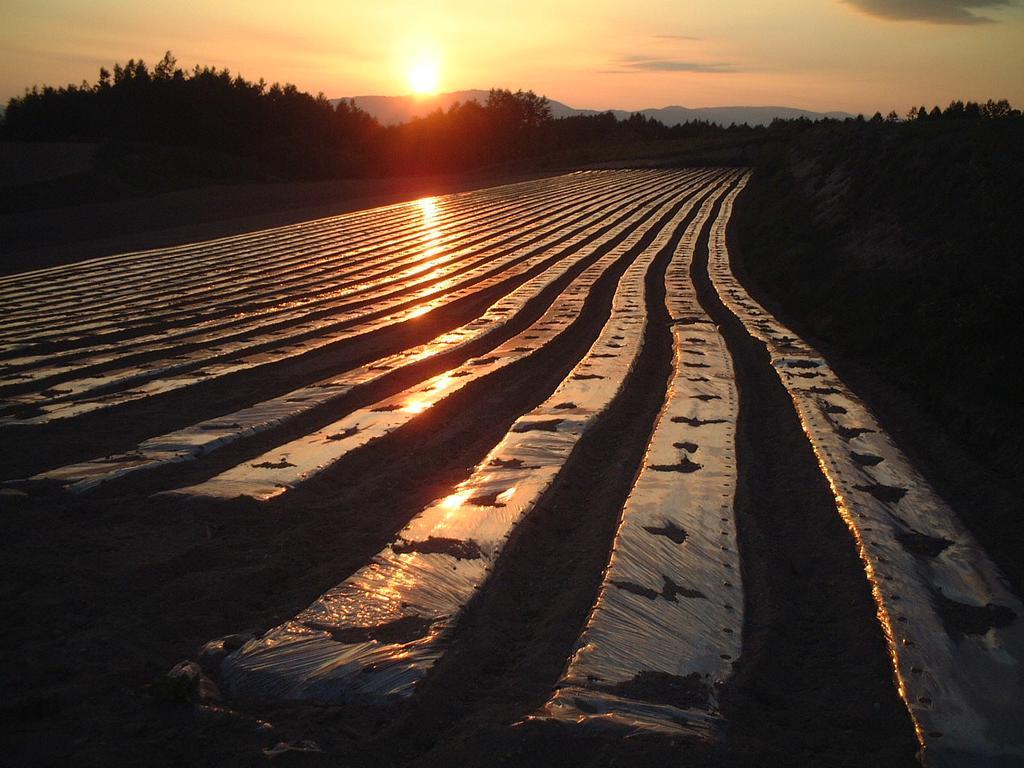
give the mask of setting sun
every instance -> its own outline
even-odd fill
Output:
[[[413,63],[408,72],[408,82],[413,93],[420,95],[429,95],[438,92],[440,77],[440,68],[436,59],[421,58]]]

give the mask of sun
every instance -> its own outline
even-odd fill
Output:
[[[423,57],[413,62],[407,73],[408,83],[413,93],[419,95],[431,95],[438,92],[440,79],[440,66],[436,59]]]

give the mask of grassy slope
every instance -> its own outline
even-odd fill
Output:
[[[920,412],[932,431],[915,432],[922,454],[931,454],[934,473],[951,481],[949,494],[976,508],[964,515],[990,548],[1021,547],[1003,566],[1016,577],[1024,538],[1019,491],[1024,473],[1024,415],[1018,371],[1022,369],[1024,318],[1024,266],[1020,259],[1024,230],[1024,120],[1010,121],[944,121],[888,125],[854,124],[813,127],[767,151],[739,209],[735,228],[747,275],[802,331],[896,393],[885,402],[868,400],[885,418],[887,408],[894,421],[912,422],[908,411]],[[949,455],[955,445],[976,464],[967,481],[963,463]],[[949,450],[929,441],[928,433],[948,440]]]

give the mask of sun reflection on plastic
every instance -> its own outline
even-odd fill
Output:
[[[425,197],[414,202],[421,210],[424,227],[431,227],[435,226],[438,216],[437,197]]]
[[[471,494],[471,490],[464,490],[451,494],[443,499],[440,505],[443,508],[447,510],[455,510],[462,506]]]
[[[496,496],[496,501],[503,504],[508,502],[514,495],[517,489],[515,485],[506,490]]]
[[[417,415],[422,413],[431,407],[433,403],[425,399],[415,399],[408,402],[402,407],[402,411]]]

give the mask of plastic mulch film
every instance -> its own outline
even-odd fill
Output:
[[[153,334],[151,344],[142,337],[118,343],[102,354],[76,359],[70,369],[54,361],[27,373],[32,380],[42,375],[37,389],[5,396],[5,407],[36,408],[38,415],[0,416],[0,423],[34,424],[66,418],[194,385],[201,381],[293,357],[422,315],[529,269],[548,254],[547,248],[565,237],[570,224],[565,215],[549,210],[541,225],[512,224],[513,238],[505,248],[489,254],[491,241],[483,236],[481,246],[439,255],[405,276],[387,275],[341,293],[318,298],[315,307],[308,306],[302,292],[254,315],[242,312],[242,318],[191,323],[186,346],[165,343],[163,333]],[[613,184],[601,195],[581,193],[573,197],[575,227],[587,227],[595,219],[623,205]],[[166,357],[120,368],[108,367],[126,355],[155,354],[162,350]],[[79,377],[46,387],[47,377],[68,375],[74,370],[82,371]],[[435,229],[418,248],[430,252],[441,232]],[[194,334],[209,325],[228,326],[217,332]],[[90,373],[92,365],[109,368]]]
[[[559,246],[560,251],[569,255],[494,303],[483,315],[426,343],[374,361],[341,375],[299,389],[226,415],[206,420],[177,431],[148,439],[129,452],[64,466],[34,476],[31,481],[43,483],[59,483],[76,493],[87,491],[101,483],[169,464],[194,460],[233,442],[274,428],[312,409],[341,398],[356,387],[372,384],[401,368],[441,354],[456,351],[502,326],[575,264],[586,259],[600,247],[650,211],[642,210],[629,216],[590,244],[579,245],[593,233],[585,231]],[[270,486],[285,488],[294,472],[284,472],[298,466],[286,458],[271,456],[254,460],[257,469],[277,468],[278,477],[270,478]],[[338,423],[319,431],[319,440],[337,447],[338,435],[345,434],[354,425]],[[669,194],[660,185],[651,185],[649,198],[640,198],[647,202]],[[682,179],[670,175],[665,181],[679,183]],[[702,176],[698,176],[685,187],[698,184]],[[326,466],[318,461],[313,469]]]
[[[1003,576],[956,516],[888,436],[868,408],[844,384],[815,349],[791,332],[748,295],[731,272],[724,230],[737,191],[729,196],[712,232],[710,271],[719,295],[753,335],[767,345],[774,368],[792,398],[806,434],[836,498],[839,511],[853,535],[869,579],[894,666],[899,691],[913,718],[926,766],[1024,765],[1024,631],[1021,602],[1010,590]]]
[[[132,330],[143,332],[156,321],[177,321],[188,330],[210,312],[228,306],[242,312],[294,297],[334,290],[358,276],[364,279],[385,264],[391,270],[428,260],[438,251],[488,234],[488,221],[525,217],[553,201],[564,199],[567,185],[582,188],[595,182],[564,179],[555,185],[537,184],[513,201],[486,195],[458,200],[449,197],[425,198],[390,209],[370,209],[353,218],[342,216],[178,247],[128,254],[130,263],[98,272],[82,262],[63,269],[64,275],[25,281],[15,290],[0,288],[0,300],[11,312],[0,333],[0,353],[20,352],[6,366],[52,358],[31,354],[35,346],[43,342],[77,342],[76,347],[94,349],[106,333]],[[599,195],[600,186],[591,187]]]
[[[383,400],[359,409],[310,434],[276,447],[253,460],[237,466],[196,485],[167,492],[171,494],[230,498],[245,496],[268,501],[318,474],[352,451],[397,429],[475,381],[486,377],[534,354],[569,329],[580,314],[593,286],[609,268],[629,251],[630,246],[624,243],[613,248],[577,277],[540,318],[524,330],[490,351]],[[615,229],[620,234],[629,224],[639,224],[644,215],[653,214],[636,236],[654,227],[657,219],[678,201],[678,194],[693,188],[685,184],[673,194],[652,201],[651,206]],[[596,245],[584,249],[592,252]]]
[[[610,405],[639,354],[645,326],[644,278],[655,257],[687,214],[686,205],[638,256],[626,271],[613,298],[611,315],[591,349],[546,401],[519,419],[467,480],[457,486],[451,494],[423,510],[367,565],[290,621],[251,641],[226,659],[221,676],[231,695],[387,704],[405,698],[442,653],[442,641],[450,632],[466,604],[486,579],[514,527],[529,513],[552,483],[582,435]],[[629,237],[631,246],[639,246],[640,234]]]
[[[627,500],[598,598],[567,667],[551,698],[536,717],[577,723],[612,725],[629,729],[695,733],[708,736],[718,730],[717,692],[741,652],[743,597],[733,509],[736,480],[735,435],[738,399],[731,360],[722,337],[697,301],[689,270],[696,242],[717,201],[708,199],[683,236],[667,276],[666,302],[673,323],[674,365],[666,400],[657,420],[642,467]]]

